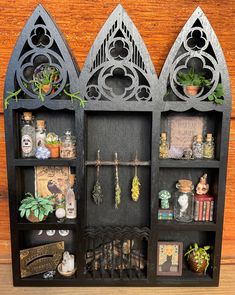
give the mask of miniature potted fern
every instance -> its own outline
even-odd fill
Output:
[[[210,80],[206,79],[204,73],[196,73],[194,68],[192,67],[186,72],[181,72],[183,71],[178,72],[177,76],[177,80],[184,88],[187,95],[193,96],[197,95],[201,87],[208,86],[211,84]]]
[[[54,209],[53,208],[54,203],[50,200],[55,197],[53,195],[49,196],[43,198],[38,195],[33,196],[31,193],[28,192],[24,195],[26,196],[21,202],[21,206],[19,207],[20,215],[21,218],[25,217],[28,220],[33,223],[44,221],[50,213],[52,213]]]
[[[209,265],[210,259],[210,254],[207,252],[210,248],[210,246],[199,247],[197,243],[196,243],[192,246],[191,244],[187,252],[183,255],[187,257],[187,259],[188,263],[191,270],[196,273],[202,274],[202,273],[206,274],[207,269]]]

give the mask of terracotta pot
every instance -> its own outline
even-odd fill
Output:
[[[28,216],[30,217],[26,217],[27,220],[33,223],[36,223],[41,222],[46,220],[47,216],[44,216],[43,220],[41,221],[35,216],[33,212],[35,211],[31,211],[30,215]]]
[[[206,259],[204,259],[203,258],[202,263],[200,268],[198,268],[198,264],[195,259],[193,252],[191,253],[190,254],[188,258],[188,263],[190,268],[194,273],[203,274],[205,270],[207,263]]]
[[[49,150],[50,150],[51,154],[51,156],[49,157],[54,158],[58,158],[60,154],[60,144],[48,144],[46,145]]]
[[[199,91],[200,87],[198,86],[189,85],[185,87],[185,91],[188,95],[193,96],[197,95]]]
[[[50,92],[51,85],[50,84],[46,84],[42,86],[42,89],[44,93],[48,95],[54,93],[55,91],[53,87],[51,91]]]

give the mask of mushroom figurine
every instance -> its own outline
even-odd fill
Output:
[[[169,200],[171,197],[170,191],[169,193],[167,190],[161,190],[159,193],[159,198],[161,201],[161,208],[164,209],[169,209],[170,205],[169,207]]]

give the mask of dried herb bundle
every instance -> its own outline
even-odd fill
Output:
[[[118,167],[117,153],[115,153],[115,159],[116,163],[115,170],[115,209],[118,209],[120,205],[121,201],[121,190],[119,182]]]
[[[131,191],[132,193],[132,200],[136,202],[138,201],[140,194],[140,183],[139,179],[137,175],[135,175],[132,181],[132,187]]]
[[[99,179],[97,179],[94,186],[92,193],[92,195],[93,201],[94,201],[96,205],[100,205],[103,201],[103,196],[102,189]]]

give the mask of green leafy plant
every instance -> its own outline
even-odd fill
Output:
[[[48,214],[53,212],[53,201],[50,200],[55,197],[53,196],[55,195],[51,195],[43,198],[38,195],[33,196],[31,193],[27,192],[25,195],[26,197],[21,201],[21,205],[19,208],[21,218],[25,217],[29,219],[30,214],[32,214],[40,221],[42,221]]]
[[[188,251],[183,255],[187,257],[187,260],[189,260],[192,254],[192,257],[193,255],[195,261],[197,264],[197,271],[201,268],[204,261],[206,261],[206,266],[204,272],[205,274],[209,265],[210,259],[210,254],[206,251],[210,249],[210,246],[199,247],[197,243],[194,243],[193,247],[191,244],[188,250]]]
[[[52,92],[60,87],[60,83],[54,83],[59,80],[60,73],[58,69],[52,66],[48,65],[42,64],[42,68],[37,71],[37,67],[35,70],[36,73],[34,74],[33,79],[28,82],[29,83],[24,83],[24,85],[27,89],[29,85],[32,85],[34,89],[33,90],[37,92],[38,97],[39,101],[40,99],[43,103],[45,99],[45,96]],[[78,100],[80,105],[80,106],[84,108],[87,101],[83,99],[79,96],[79,91],[72,93],[71,94],[68,90],[64,89],[70,85],[68,83],[63,90],[63,91],[66,96],[70,97],[71,101],[73,101]],[[17,103],[19,99],[19,95],[22,91],[21,87],[15,91],[11,91],[7,92],[9,94],[5,97],[4,106],[6,110],[8,106],[11,100],[11,99],[15,99]]]
[[[224,88],[222,84],[220,83],[219,83],[213,93],[208,96],[208,100],[211,101],[213,101],[218,104],[222,104],[224,103],[224,99],[221,99],[225,94]]]
[[[186,72],[178,72],[177,76],[177,80],[181,85],[186,86],[197,86],[201,87],[205,86],[209,86],[211,82],[207,79],[205,78],[205,74],[203,73],[196,73],[194,68],[192,67]]]

